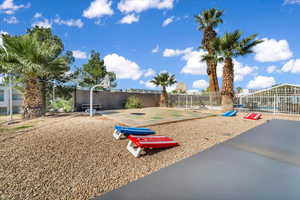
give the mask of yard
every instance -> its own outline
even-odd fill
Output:
[[[140,127],[151,126],[160,124],[164,124],[172,122],[176,122],[195,119],[200,119],[210,117],[215,115],[208,113],[201,112],[194,110],[188,110],[176,108],[170,108],[148,107],[150,108],[135,109],[131,109],[109,110],[99,112],[103,115],[103,116],[117,121],[124,125],[136,127]]]
[[[181,146],[145,155],[140,158],[135,158],[126,150],[127,140],[115,141],[112,136],[114,126],[118,122],[99,116],[93,118],[78,114],[51,116],[6,127],[1,127],[10,130],[9,132],[0,132],[0,199],[28,199],[32,200],[39,199],[88,199],[96,195],[103,194],[151,173],[204,150],[214,145],[229,139],[270,119],[275,116],[265,116],[261,121],[250,121],[242,119],[241,115],[235,118],[213,117],[160,125],[150,127],[158,133],[156,134],[169,136],[179,142]],[[20,125],[24,128],[16,130]]]

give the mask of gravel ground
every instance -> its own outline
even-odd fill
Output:
[[[57,120],[48,121],[44,120],[39,123],[39,127],[17,136],[0,142],[0,199],[28,199],[32,200],[41,199],[88,199],[96,195],[103,194],[169,165],[206,149],[214,145],[229,139],[274,117],[270,115],[259,121],[243,120],[240,116],[234,118],[214,117],[150,127],[160,135],[170,136],[180,143],[180,146],[170,149],[145,155],[140,158],[135,158],[126,150],[127,140],[117,141],[112,138],[113,126],[117,123],[98,117],[90,118],[86,116],[61,117]],[[287,119],[289,117],[276,117]]]

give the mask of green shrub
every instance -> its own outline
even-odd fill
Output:
[[[143,106],[140,99],[138,97],[134,96],[130,96],[127,100],[125,104],[125,108],[128,109],[138,108],[142,108]]]
[[[57,100],[51,102],[51,110],[55,111],[72,112],[73,110],[73,105],[72,100],[57,99]]]

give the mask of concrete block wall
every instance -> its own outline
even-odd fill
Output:
[[[159,106],[160,94],[154,93],[138,93],[118,92],[96,91],[95,90],[93,97],[93,104],[97,104],[102,106],[102,109],[120,109],[124,108],[124,104],[125,104],[128,97],[130,96],[134,96],[138,97],[141,101],[144,107],[155,107]],[[80,108],[82,104],[89,104],[90,102],[90,95],[89,91],[85,90],[77,90],[75,94],[76,95],[75,100],[75,106],[77,111],[80,111]]]

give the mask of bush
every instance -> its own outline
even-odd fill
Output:
[[[125,104],[125,108],[128,109],[138,108],[142,108],[143,106],[140,99],[138,97],[134,96],[130,96],[127,100]]]
[[[62,112],[60,111],[67,112],[72,112],[73,110],[73,105],[72,100],[57,99],[57,100],[51,102],[51,110],[56,111],[56,112],[58,111]]]

